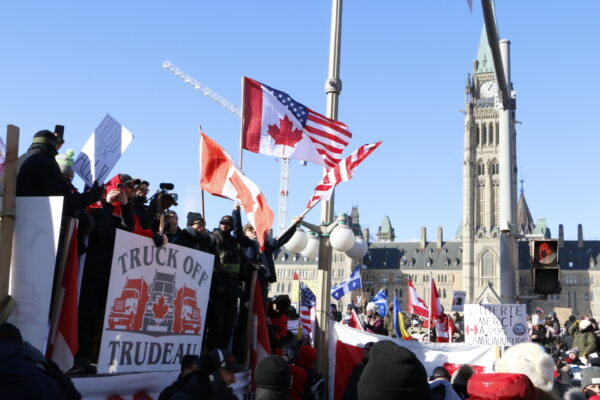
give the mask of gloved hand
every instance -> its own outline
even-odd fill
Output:
[[[98,181],[94,181],[93,186],[85,193],[87,193],[90,204],[95,202],[101,200],[104,193],[104,185],[99,185]]]
[[[160,247],[168,242],[165,235],[155,231],[152,238],[156,247]]]

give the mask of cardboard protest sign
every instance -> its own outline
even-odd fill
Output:
[[[12,254],[10,284],[10,294],[14,298],[16,305],[8,320],[20,328],[23,339],[44,353],[48,329],[48,318],[59,238],[63,203],[63,196],[51,197],[16,197],[16,214]]]
[[[530,341],[528,332],[527,317],[525,304],[466,304],[464,308],[465,343],[475,345],[507,346]]]
[[[558,320],[562,323],[564,324],[565,320],[566,322],[570,316],[574,314],[572,308],[568,307],[554,307],[553,311],[556,312]]]
[[[466,299],[466,291],[459,291],[455,290],[453,296],[451,311],[455,311],[462,312],[464,311],[464,306]]]
[[[114,166],[129,145],[133,139],[133,134],[123,126],[108,114],[107,114],[90,137],[79,154],[72,167],[75,173],[83,179],[87,186],[92,186],[95,180],[102,184],[105,181]]]
[[[188,354],[200,354],[213,269],[214,255],[172,244],[156,247],[151,239],[117,229],[115,242],[98,367],[98,373],[112,373],[179,370],[182,356]]]

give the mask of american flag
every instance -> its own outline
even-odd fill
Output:
[[[254,152],[287,157],[287,155],[279,155],[262,147],[265,143],[265,135],[258,135],[257,129],[264,129],[263,120],[275,110],[286,110],[285,115],[290,117],[293,126],[302,129],[302,135],[306,135],[310,140],[310,147],[312,152],[317,151],[316,160],[304,159],[307,161],[316,162],[328,168],[335,166],[342,158],[342,153],[350,141],[352,135],[346,124],[326,117],[319,113],[314,111],[295,100],[286,93],[246,77],[244,81],[244,110],[243,114],[244,122],[244,148]],[[291,158],[304,158],[292,155]],[[261,106],[256,105],[260,102]]]
[[[307,205],[307,209],[311,208],[322,198],[329,199],[334,188],[339,182],[348,181],[352,178],[354,171],[360,163],[378,147],[382,143],[379,140],[378,142],[364,145],[360,147],[332,168],[327,171],[320,183],[316,186],[312,197]]]
[[[310,288],[304,283],[300,281],[300,317],[302,329],[302,334],[310,334],[314,331],[313,327],[315,319],[316,297]]]

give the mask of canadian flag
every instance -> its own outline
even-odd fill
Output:
[[[353,308],[351,318],[348,324],[348,326],[359,330],[364,331],[364,327],[363,327],[361,322],[355,310]]]
[[[263,251],[266,234],[273,224],[274,216],[258,186],[243,174],[222,147],[202,132],[200,147],[201,177],[200,181],[202,189],[214,195],[231,199],[239,202],[244,210],[249,221],[256,230],[258,241]]]
[[[56,330],[51,333],[51,340],[47,350],[47,357],[56,363],[62,371],[68,370],[73,364],[74,360],[74,356],[78,349],[78,264],[77,229],[75,226],[72,231],[71,242],[68,249],[67,259],[62,284],[60,288],[60,313]]]
[[[259,361],[271,354],[270,342],[265,313],[264,305],[262,297],[262,291],[258,283],[258,279],[255,280],[253,309],[249,317],[250,317],[252,322],[251,343],[250,364],[252,371],[254,371]]]
[[[438,320],[443,313],[443,308],[440,302],[438,293],[436,285],[434,280],[430,279],[431,284],[430,291],[430,298],[431,316],[430,316],[432,320]]]
[[[347,126],[341,122],[328,118],[316,112],[296,101],[286,93],[273,88],[244,76],[243,85],[243,99],[242,140],[243,148],[249,151],[278,157],[298,159],[319,164],[331,168],[341,161],[341,155],[344,149],[348,145],[352,135]]]
[[[411,280],[408,280],[408,312],[425,318],[429,318],[429,311],[428,307],[425,303],[419,296],[416,290],[412,284]]]

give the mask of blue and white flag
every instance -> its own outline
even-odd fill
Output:
[[[358,264],[351,274],[349,278],[343,281],[338,285],[331,288],[331,295],[334,299],[338,301],[345,295],[351,291],[362,287],[360,271],[361,271],[361,266]]]
[[[371,302],[373,302],[377,308],[379,314],[381,318],[386,317],[388,304],[387,303],[387,297],[385,291],[385,289],[381,289],[373,298]]]

